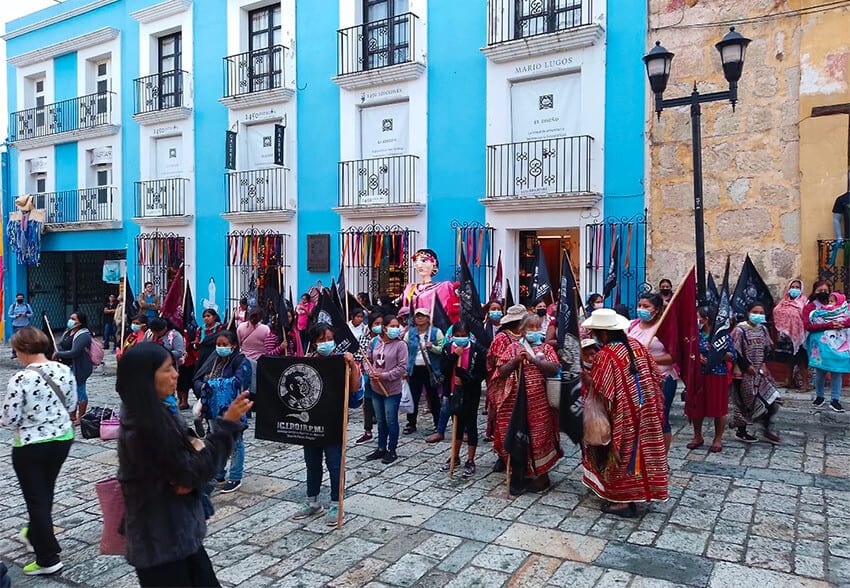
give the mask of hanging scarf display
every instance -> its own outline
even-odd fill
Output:
[[[372,227],[364,229],[351,229],[340,234],[342,252],[341,257],[344,267],[380,267],[386,265],[399,267],[405,264],[410,246],[410,231],[401,229],[379,230]]]
[[[481,267],[490,263],[491,259],[492,236],[493,228],[482,225],[476,223],[471,225],[460,225],[455,227],[456,235],[456,265],[460,267],[461,259],[461,252],[463,252],[468,262],[471,267]]]
[[[41,236],[44,224],[40,221],[34,220],[25,213],[19,219],[13,218],[11,214],[7,227],[7,237],[10,250],[15,254],[18,265],[36,265],[40,264]]]

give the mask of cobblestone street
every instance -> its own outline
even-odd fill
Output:
[[[600,514],[598,501],[580,482],[579,451],[566,441],[567,454],[552,474],[553,487],[546,495],[528,494],[511,500],[506,494],[504,474],[489,474],[493,460],[488,443],[481,446],[474,478],[449,477],[439,469],[449,454],[447,442],[426,446],[424,429],[401,440],[398,461],[390,466],[363,460],[376,444],[353,445],[362,430],[362,413],[351,411],[343,530],[326,528],[323,518],[296,522],[289,519],[305,495],[305,472],[301,448],[254,440],[252,431],[246,433],[245,481],[234,494],[212,496],[216,511],[204,543],[222,583],[227,586],[401,586],[405,587],[588,586],[809,586],[850,585],[850,479],[850,441],[846,434],[848,417],[824,409],[813,415],[808,395],[790,393],[777,420],[783,444],[777,448],[764,442],[742,447],[728,431],[722,454],[684,448],[692,433],[676,399],[669,502],[650,506],[638,519],[626,520]],[[20,567],[32,559],[16,537],[27,513],[10,463],[10,431],[3,430],[0,469],[3,479],[0,557],[11,566],[14,587],[76,585],[118,588],[137,585],[134,572],[121,558],[98,555],[101,522],[93,483],[116,473],[115,441],[76,440],[58,481],[54,514],[65,570],[51,579],[22,577]],[[110,354],[105,376],[95,373],[89,381],[91,405],[115,405],[114,360]],[[0,378],[5,383],[15,367],[6,348],[0,348]]]

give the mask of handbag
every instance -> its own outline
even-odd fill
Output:
[[[80,428],[82,435],[85,439],[92,439],[100,437],[100,426],[102,421],[112,418],[112,410],[104,407],[92,407],[85,414],[80,417]]]
[[[120,484],[117,478],[112,477],[96,482],[95,487],[103,518],[103,527],[100,545],[100,553],[104,555],[126,555],[126,539],[121,531],[125,513],[125,506]]]
[[[415,406],[412,397],[410,386],[407,380],[402,380],[402,387],[401,398],[399,406],[399,412],[406,414],[412,414],[415,410]]]
[[[102,440],[113,440],[118,439],[120,426],[120,419],[118,415],[117,410],[113,409],[111,415],[107,418],[101,420],[99,428],[99,435]]]

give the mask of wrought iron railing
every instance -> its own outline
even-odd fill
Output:
[[[652,285],[647,282],[647,254],[646,250],[647,230],[647,216],[645,212],[631,217],[609,217],[602,222],[586,225],[584,238],[585,258],[585,274],[582,288],[587,296],[593,293],[604,294],[606,280],[611,271],[612,257],[617,266],[615,270],[617,278],[616,285],[606,299],[606,307],[612,307],[616,304],[625,304],[629,309],[633,318],[639,295],[653,290]],[[613,256],[611,250],[615,247],[616,251]]]
[[[850,297],[850,239],[836,239],[832,240],[818,240],[818,279],[829,281],[835,291],[841,292]]]
[[[113,92],[104,92],[82,96],[19,111],[13,112],[9,115],[9,136],[11,142],[46,136],[111,124]]]
[[[34,194],[34,202],[35,208],[45,210],[45,225],[54,224],[77,223],[107,221],[115,220],[115,202],[116,188],[108,186],[40,193]]]
[[[158,230],[150,233],[142,233],[136,237],[136,279],[135,283],[137,288],[136,295],[140,292],[146,282],[152,282],[155,294],[164,297],[177,274],[179,268],[185,261],[186,238],[170,232],[163,233]]]
[[[141,114],[185,106],[184,99],[184,85],[188,78],[189,74],[182,70],[171,70],[173,71],[162,72],[138,78],[134,80],[135,91],[134,114]]]
[[[593,0],[488,0],[488,45],[490,45],[577,28],[593,23]]]
[[[535,197],[569,193],[590,192],[591,156],[592,136],[575,136],[487,146],[487,198]]]
[[[351,207],[377,205],[411,204],[416,202],[416,168],[418,157],[411,155],[404,155],[339,162],[339,207]]]
[[[372,223],[361,227],[352,226],[339,232],[340,252],[341,263],[346,272],[347,286],[351,293],[367,292],[373,301],[377,301],[379,294],[387,293],[393,298],[400,297],[411,280],[411,254],[416,251],[416,231],[400,225],[381,225]]]
[[[181,216],[185,214],[186,194],[189,179],[183,178],[168,178],[135,182],[135,197],[136,203],[135,216],[139,218],[150,217]]]
[[[226,174],[227,186],[227,213],[252,212],[281,211],[287,209],[286,169],[278,167],[264,169],[244,171],[235,171]]]
[[[415,33],[418,17],[410,12],[387,19],[383,19],[339,30],[338,35],[338,75],[345,75],[414,61],[416,48],[415,43]]]
[[[224,70],[224,97],[232,97],[286,87],[285,66],[288,48],[279,45],[268,47],[223,58]]]

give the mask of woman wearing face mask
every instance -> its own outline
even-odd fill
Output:
[[[223,328],[220,318],[216,311],[212,309],[205,309],[202,314],[202,324],[199,328],[194,339],[193,346],[197,351],[198,356],[196,362],[196,366],[199,367],[205,363],[210,355],[214,354],[217,335]]]
[[[709,363],[711,346],[710,338],[716,314],[712,307],[701,307],[697,313],[699,329],[700,360],[702,365],[701,373],[702,383],[693,390],[689,390],[686,399],[685,413],[691,421],[694,429],[694,439],[686,445],[688,449],[693,450],[704,446],[702,427],[705,418],[714,418],[714,438],[709,450],[712,454],[722,451],[722,438],[726,427],[729,399],[729,388],[728,363],[734,360],[735,352],[731,337],[727,337],[727,346],[725,355],[719,357],[713,365]]]
[[[672,298],[673,294],[673,287],[672,282],[668,279],[662,279],[659,283],[659,294],[663,301],[664,305],[668,304]]]
[[[342,450],[341,445],[319,447],[302,447],[307,471],[307,498],[292,518],[296,520],[310,518],[323,512],[324,508],[318,500],[323,476],[322,462],[324,458],[328,470],[330,485],[330,504],[325,517],[325,524],[330,527],[336,526],[338,517],[339,485]],[[312,352],[306,357],[330,357],[334,352],[336,345],[332,326],[326,323],[318,323],[309,330],[308,339]],[[345,364],[350,368],[348,387],[351,395],[359,388],[360,371],[352,353],[344,353]]]
[[[829,407],[836,412],[845,412],[840,402],[843,373],[850,373],[850,360],[846,351],[837,350],[830,343],[836,333],[850,326],[850,316],[824,323],[813,323],[811,319],[812,312],[822,310],[828,305],[832,290],[829,282],[821,280],[815,283],[809,303],[803,309],[802,318],[805,328],[808,333],[807,342],[809,365],[815,368],[816,397],[812,404],[816,408],[821,408],[825,402],[824,397],[826,376],[830,374],[831,401]]]
[[[662,391],[664,402],[663,430],[666,450],[669,451],[672,437],[669,415],[675,395],[678,376],[672,358],[661,341],[654,335],[663,310],[664,302],[660,294],[644,293],[639,297],[636,314],[638,318],[631,323],[627,331],[628,336],[637,340],[648,349],[664,378]]]
[[[389,465],[397,459],[396,452],[399,434],[399,407],[401,399],[402,382],[407,372],[408,358],[408,347],[400,338],[401,329],[397,317],[388,314],[383,319],[382,335],[375,340],[375,346],[369,346],[367,371],[373,393],[372,400],[378,426],[378,448],[366,457],[367,461],[381,460],[383,464]]]
[[[548,471],[552,469],[563,454],[560,445],[558,413],[549,407],[546,392],[546,378],[553,376],[559,371],[559,361],[554,349],[545,343],[540,318],[535,314],[526,314],[516,326],[517,331],[507,331],[509,344],[490,351],[495,355],[496,369],[503,384],[495,388],[491,401],[495,410],[494,448],[505,464],[512,457],[503,446],[518,395],[520,372],[525,382],[527,398],[527,415],[530,443],[528,459],[521,461],[511,460],[510,495],[520,495],[526,491],[543,492],[550,486]],[[519,313],[516,307],[511,307],[507,318]]]
[[[148,317],[144,314],[140,314],[133,318],[129,326],[129,332],[123,342],[117,354],[117,360],[120,360],[124,352],[142,341],[148,340],[150,336],[148,332]]]
[[[361,335],[359,339],[360,347],[354,358],[363,364],[361,372],[367,373],[368,351],[377,344],[377,339],[383,334],[383,317],[373,312],[369,317],[368,322],[364,323]],[[374,391],[367,375],[365,379],[363,408],[364,420],[364,433],[356,440],[356,444],[366,443],[373,438],[372,428],[376,421],[373,403]]]
[[[588,297],[584,309],[584,318],[589,318],[595,310],[604,308],[604,299],[600,293],[591,293]],[[580,338],[583,339],[592,338],[591,333],[586,329],[580,325],[579,328]]]
[[[194,383],[195,394],[201,399],[203,417],[212,423],[214,432],[215,422],[243,391],[248,391],[251,383],[251,365],[238,349],[238,339],[232,331],[220,331],[215,339],[215,353],[209,356],[196,372]],[[241,431],[236,440],[230,460],[230,468],[228,472],[225,461],[216,478],[216,482],[221,485],[221,493],[231,493],[241,486],[244,464],[244,442]],[[247,417],[242,417],[243,430],[247,428]]]
[[[53,358],[71,367],[77,386],[77,394],[78,404],[77,409],[70,413],[71,419],[74,425],[79,425],[79,418],[86,413],[88,401],[86,390],[86,383],[92,372],[93,368],[89,354],[89,350],[92,343],[92,336],[89,330],[87,316],[83,313],[78,311],[71,314],[67,322],[67,328],[57,345],[58,349]]]
[[[776,359],[789,366],[788,373],[784,386],[789,389],[795,387],[794,370],[798,369],[803,391],[808,391],[810,382],[808,371],[808,358],[805,346],[806,331],[802,316],[803,310],[809,301],[806,295],[802,293],[803,281],[795,279],[790,282],[783,298],[773,310],[773,320],[777,333]]]
[[[773,381],[764,363],[769,354],[773,344],[766,326],[766,315],[762,303],[754,302],[747,307],[747,320],[739,323],[732,332],[732,339],[735,349],[737,369],[733,375],[733,393],[731,399],[732,414],[730,425],[736,429],[736,438],[743,443],[755,443],[758,439],[747,432],[747,426],[758,421],[763,421],[765,439],[772,444],[780,444],[780,437],[770,429],[772,417],[778,410],[778,405],[774,401],[767,407],[760,394],[773,388]]]
[[[490,337],[491,342],[495,338],[501,327],[501,322],[503,315],[503,311],[501,303],[497,301],[490,301],[485,307],[485,317],[484,330]]]

